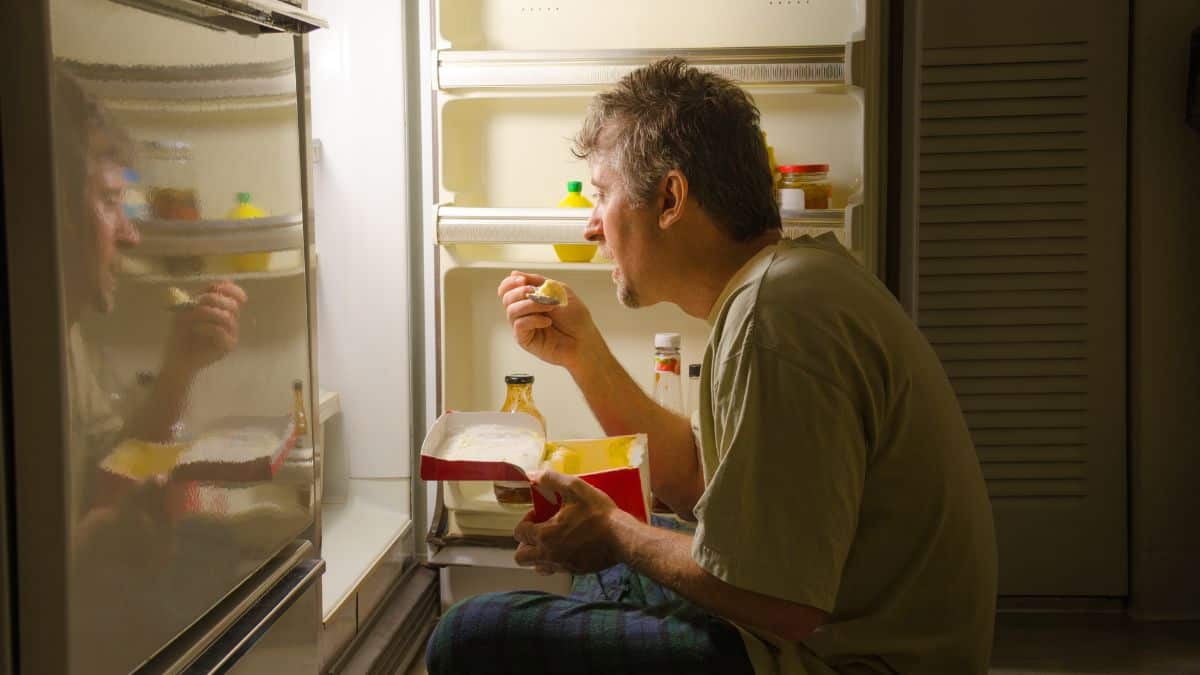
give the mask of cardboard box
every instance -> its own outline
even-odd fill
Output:
[[[528,481],[529,472],[544,468],[551,468],[575,475],[609,495],[618,506],[644,522],[648,520],[650,495],[646,435],[642,434],[596,439],[577,439],[547,442],[541,434],[541,427],[535,417],[522,413],[474,412],[448,412],[440,417],[428,433],[422,447],[419,476],[424,480],[472,481]],[[533,521],[542,522],[553,516],[559,509],[561,498],[551,504],[536,488],[533,492]]]

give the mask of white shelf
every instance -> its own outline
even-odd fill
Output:
[[[296,76],[293,58],[272,62],[231,64],[208,66],[122,66],[107,64],[75,64],[72,69],[84,82],[89,92],[101,99],[111,108],[123,110],[237,110],[296,105]]]
[[[279,279],[300,276],[304,271],[303,267],[296,267],[287,269],[256,272],[205,273],[186,275],[148,274],[128,275],[129,279],[137,283],[158,284],[163,283],[176,284],[209,283],[225,280],[236,281]]]
[[[583,236],[584,228],[590,215],[590,209],[552,208],[495,208],[440,206],[437,211],[437,243],[442,245],[459,244],[525,244],[588,243]],[[845,211],[841,209],[811,210],[800,217],[783,219],[784,235],[790,237],[843,228],[845,224]],[[564,263],[575,267],[581,263]]]
[[[300,214],[236,220],[144,220],[137,223],[142,239],[137,249],[139,256],[182,256],[217,255],[301,249],[304,243],[303,220]]]
[[[573,86],[608,86],[635,69],[656,60],[671,56],[680,56],[699,68],[720,74],[744,85],[797,85],[840,88],[847,84],[847,47],[843,45],[809,47],[686,49],[591,50],[581,51],[468,51],[442,50],[437,53],[437,81],[434,86],[439,89],[505,88]]]

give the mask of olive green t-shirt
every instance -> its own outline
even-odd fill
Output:
[[[821,609],[830,615],[827,623],[799,644],[739,626],[756,673],[986,673],[992,643],[997,569],[992,513],[975,450],[956,397],[936,354],[886,288],[829,236],[782,241],[761,251],[732,278],[709,319],[713,329],[703,362],[699,431],[706,490],[697,505],[693,557],[706,571],[737,587]]]

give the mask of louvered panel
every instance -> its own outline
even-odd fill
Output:
[[[1005,222],[956,223],[944,224],[929,223],[921,228],[920,239],[923,248],[931,242],[982,239],[1026,238],[1049,239],[1065,237],[1080,237],[1086,234],[1086,221],[1076,220],[1059,221]]]
[[[1051,499],[1083,498],[1086,494],[1083,481],[1078,479],[1072,480],[988,480],[987,485],[989,496],[995,499],[1015,498],[1026,499],[1033,497]]]
[[[921,158],[921,173],[938,171],[994,170],[1001,169],[1023,169],[1035,167],[1082,167],[1086,165],[1086,153],[1082,150],[1046,150],[1042,151],[1024,151],[992,152],[969,155],[937,155]]]
[[[1022,463],[1018,462],[984,463],[982,467],[985,478],[989,480],[1063,480],[1080,479],[1084,477],[1084,463],[1080,461],[1035,461]]]
[[[1081,131],[1069,131],[1038,133],[1004,134],[968,134],[930,138],[923,141],[920,152],[922,156],[951,153],[1004,151],[1071,150],[1086,149],[1086,135]],[[923,184],[923,189],[930,186]]]
[[[967,187],[994,187],[1007,186],[1030,187],[1064,185],[1077,186],[1086,184],[1086,170],[1078,167],[1062,168],[986,170],[978,170],[958,173],[952,172],[929,172],[922,174],[921,181],[922,190],[942,188]]]
[[[1085,308],[1069,307],[1067,308],[1034,308],[928,309],[922,310],[920,326],[924,328],[955,327],[971,327],[984,328],[1012,326],[1067,325],[1085,325],[1087,320]]]
[[[1086,411],[1086,396],[1081,394],[1050,394],[1028,395],[983,394],[985,395],[963,395],[958,398],[964,412],[973,412],[1019,410],[1082,411]]]
[[[1128,3],[1123,0],[1010,0],[1004,3],[964,3],[959,0],[924,0],[917,109],[916,178],[913,288],[914,317],[943,364],[972,435],[996,515],[1002,594],[1119,595],[1125,592],[1123,459],[1123,344],[1125,99]]]
[[[995,257],[1084,255],[1087,251],[1087,239],[1083,237],[1031,238],[945,240],[923,242],[920,248],[920,255],[923,260],[934,260],[944,258],[991,258]]]
[[[997,117],[991,116],[927,119],[921,121],[921,139],[927,139],[945,136],[999,134],[1029,134],[1059,132],[1076,132],[1086,129],[1087,115],[1079,113],[1059,113],[1052,114]]]
[[[1005,446],[1001,445],[981,447],[977,449],[982,462],[992,463],[1011,462],[1064,461],[1084,461],[1086,457],[1086,445],[1023,445]]]
[[[1086,203],[1072,203],[1070,204],[1042,204],[988,205],[984,206],[974,205],[942,205],[922,206],[918,211],[923,223],[969,223],[1002,221],[1031,222],[1051,220],[1070,220],[1086,218]]]
[[[1064,96],[1060,97],[991,99],[984,100],[932,101],[922,102],[919,115],[924,119],[975,117],[1008,117],[1013,116],[1086,113],[1088,108],[1088,99],[1084,96]]]
[[[1028,81],[1078,79],[1087,79],[1087,65],[1085,60],[1058,60],[1044,63],[1033,63],[1027,62],[937,65],[925,64],[922,76],[922,84],[935,84],[955,82],[980,83],[993,83],[1015,81]]]
[[[965,292],[922,293],[920,297],[920,306],[927,310],[939,309],[1008,308],[1046,307],[1086,307],[1087,295],[1084,290],[1051,290],[1033,289],[1022,291]]]
[[[978,379],[983,378],[1017,378],[1021,377],[1038,378],[1065,376],[1083,376],[1087,374],[1085,359],[1046,358],[1044,359],[1027,359],[985,360],[948,362],[943,365],[952,381],[962,378]]]
[[[961,377],[952,379],[952,386],[960,396],[979,394],[995,395],[1007,394],[1031,395],[1060,393],[1087,394],[1087,377],[1064,376],[1062,377],[1041,377],[1037,378],[1023,377],[974,378]]]
[[[943,276],[921,274],[919,281],[922,292],[969,291],[979,290],[988,291],[1042,289],[1086,289],[1088,285],[1087,273],[1081,272],[1064,272],[975,275],[967,274]]]
[[[1086,204],[1087,188],[1082,186],[1030,186],[984,187],[971,186],[948,188],[927,188],[920,191],[921,204],[925,208],[937,206],[980,206],[1045,203],[1058,204],[1067,203]]]
[[[998,64],[1048,64],[1085,63],[1089,57],[1087,43],[1081,40],[1071,42],[1040,44],[1021,44],[926,48],[923,53],[923,69],[940,66],[964,66],[973,65],[988,66]]]
[[[965,412],[964,415],[971,428],[976,430],[1005,429],[1016,427],[1031,429],[1054,429],[1082,427],[1086,424],[1086,411],[1013,411]]]
[[[1082,444],[1087,442],[1085,428],[1040,429],[1014,428],[1012,429],[988,429],[972,430],[972,435],[977,446],[985,446],[1000,445],[1004,446],[1027,445],[1033,446],[1046,445],[1065,445]]]
[[[1034,342],[955,344],[934,344],[933,346],[940,359],[945,363],[960,362],[977,362],[983,360],[1015,360],[1045,358],[1084,359],[1087,354],[1087,345],[1083,342]]]
[[[1085,78],[1057,78],[1051,79],[1032,80],[955,82],[934,83],[924,82],[922,88],[922,99],[927,102],[948,101],[977,101],[999,99],[1072,98],[1085,97],[1087,93],[1087,83]]]
[[[1002,256],[991,258],[956,259],[952,258],[922,258],[923,276],[1046,273],[1069,271],[1083,272],[1087,270],[1087,260],[1085,255],[1048,255],[1046,256]]]

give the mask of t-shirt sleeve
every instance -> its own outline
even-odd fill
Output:
[[[721,364],[713,384],[714,441],[720,462],[695,509],[699,521],[692,549],[693,558],[710,573],[733,586],[832,612],[844,565],[855,535],[866,466],[866,443],[859,411],[843,389],[771,349],[748,341],[742,350]]]

